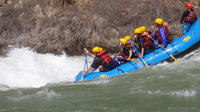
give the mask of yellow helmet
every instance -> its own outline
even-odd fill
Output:
[[[103,48],[97,46],[93,48],[92,51],[98,53],[104,50],[103,49]]]
[[[145,26],[141,26],[140,28],[142,32],[145,32],[147,28]]]
[[[139,34],[143,32],[142,31],[140,28],[136,28],[134,31],[135,34]]]
[[[121,38],[120,41],[121,42],[125,45],[126,44],[128,40],[124,39],[126,38]]]
[[[124,39],[128,41],[128,39],[129,41],[131,37],[129,36],[125,36]]]
[[[154,22],[160,25],[162,25],[164,21],[163,20],[162,18],[157,18]]]

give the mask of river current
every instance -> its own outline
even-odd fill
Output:
[[[0,57],[0,112],[200,112],[200,56],[200,48],[191,52],[183,57],[179,58],[180,62],[170,62],[172,63],[164,62],[156,65],[152,67],[148,67],[141,70],[120,76],[115,77],[75,83],[74,81],[77,73],[83,69],[84,61],[84,57],[82,56],[70,57],[65,54],[58,56],[51,54],[39,54],[28,48],[17,48],[10,51],[6,57]],[[93,60],[89,58],[89,64]]]

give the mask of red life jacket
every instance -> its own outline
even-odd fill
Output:
[[[103,51],[97,54],[97,56],[101,57],[103,60],[101,64],[101,65],[105,66],[104,65],[109,63],[109,62],[113,61],[112,57],[110,57],[110,55],[106,52],[108,51],[104,50]]]
[[[147,48],[147,46],[153,46],[153,43],[149,36],[149,34],[143,34],[138,37],[140,38],[144,38],[145,42],[142,44],[144,44],[144,48]],[[140,43],[139,42],[139,44],[140,44]]]
[[[190,11],[190,12],[187,17],[184,18],[184,22],[185,21],[193,23],[195,19],[195,15],[194,11]]]
[[[128,58],[129,57],[129,53],[128,49],[132,48],[133,47],[129,44],[127,44],[123,47],[127,48],[127,51],[124,51],[124,48],[122,48],[121,47],[120,52],[123,58]]]
[[[162,44],[162,40],[160,35],[158,31],[160,28],[164,28],[165,30],[165,34],[167,41],[170,37],[170,33],[168,27],[169,26],[160,26],[156,29],[155,34],[156,34],[156,38],[160,44],[161,42]]]

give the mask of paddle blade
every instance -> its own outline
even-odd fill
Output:
[[[179,60],[178,60],[174,57],[171,55],[170,56],[177,62],[179,62]]]
[[[145,62],[143,58],[141,58],[146,67],[148,66],[146,62]]]

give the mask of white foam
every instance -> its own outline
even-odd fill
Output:
[[[0,91],[6,91],[10,89],[9,87],[2,85],[0,85]]]
[[[161,68],[165,68],[166,70],[166,68],[171,70],[175,69],[180,72],[181,71],[183,71],[184,66],[187,66],[188,68],[188,65],[192,65],[189,67],[194,67],[194,65],[195,67],[194,62],[195,64],[200,63],[200,49],[196,49],[198,50],[195,50],[191,52],[190,53],[185,55],[185,56],[181,58],[177,58],[178,61],[179,59],[179,62],[173,61],[175,62],[170,62],[170,63],[166,61],[165,61],[162,63],[160,63],[152,67],[152,69],[156,70],[160,70]],[[179,69],[176,68],[181,68]]]
[[[50,90],[47,88],[46,88],[42,90],[37,92],[36,95],[40,96],[45,97],[49,100],[53,99],[52,98],[61,96],[61,95],[52,90]]]
[[[132,94],[143,94],[158,95],[167,95],[171,96],[184,97],[191,97],[196,95],[197,93],[197,91],[195,90],[186,90],[172,91],[164,91],[158,90],[154,91],[148,90],[140,90],[132,92]]]
[[[15,101],[18,101],[30,99],[35,97],[39,98],[38,97],[46,98],[44,99],[50,100],[57,97],[60,97],[61,95],[52,90],[47,89],[49,88],[45,88],[41,90],[36,93],[25,95],[22,91],[18,90],[16,95],[12,96],[8,96],[8,99]]]
[[[180,90],[182,91],[178,91],[170,92],[170,95],[183,96],[189,96],[187,97],[192,96],[193,96],[197,94],[198,93],[194,90],[191,91],[187,90]]]
[[[0,84],[5,85],[11,87],[40,87],[45,85],[49,83],[55,83],[63,81],[70,82],[74,81],[77,74],[78,73],[83,69],[84,59],[82,56],[70,57],[64,54],[60,56],[58,56],[51,54],[38,54],[32,50],[28,48],[15,48],[9,52],[7,57],[0,57]]]

